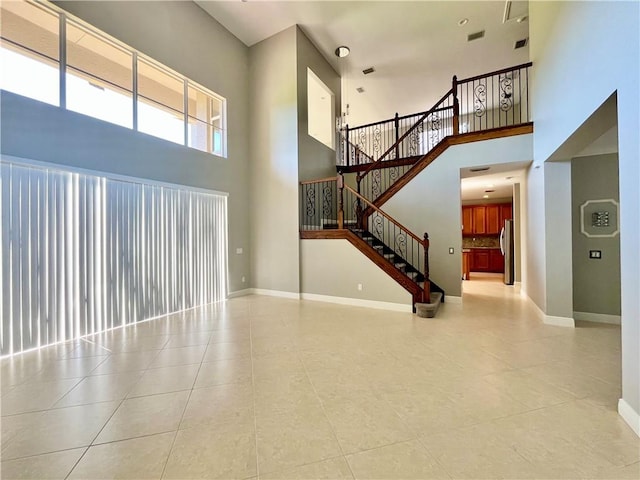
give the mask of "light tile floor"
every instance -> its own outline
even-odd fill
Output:
[[[1,430],[2,478],[139,479],[246,478],[402,478],[573,478],[640,479],[640,441],[615,412],[620,392],[620,328],[586,323],[575,329],[545,326],[518,293],[492,276],[477,276],[464,284],[464,305],[445,304],[435,319],[368,309],[257,296],[239,298],[6,360],[1,363],[2,421]]]

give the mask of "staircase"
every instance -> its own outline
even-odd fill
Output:
[[[414,307],[431,303],[434,298],[444,301],[444,291],[429,278],[429,240],[426,232],[421,238],[379,208],[452,145],[530,133],[534,130],[529,118],[528,80],[531,63],[513,67],[461,80],[454,76],[451,89],[429,110],[401,117],[397,115],[392,119],[352,128],[346,126],[340,133],[337,152],[337,166],[338,176],[300,183],[300,238],[342,238],[349,241],[404,288],[412,294]],[[355,189],[345,184],[345,176],[355,176]]]

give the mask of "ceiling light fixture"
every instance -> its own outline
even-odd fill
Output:
[[[335,55],[340,58],[344,58],[350,54],[350,50],[349,47],[345,46],[339,46],[335,51]]]
[[[469,20],[467,19],[469,18],[464,18],[458,21],[458,26],[463,26],[467,24]]]
[[[483,195],[483,198],[487,199],[488,197],[489,199],[489,195],[485,195],[487,194]]]
[[[525,15],[525,16],[518,17],[516,20],[517,23],[521,23],[527,20],[528,18],[529,17]]]

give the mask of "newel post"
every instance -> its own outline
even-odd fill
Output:
[[[458,88],[457,76],[454,74],[452,81],[453,103],[453,134],[455,135],[459,134],[459,104],[457,92]]]
[[[344,150],[345,160],[344,164],[347,166],[351,165],[350,164],[350,159],[349,148],[350,144],[349,139],[349,127],[347,123],[345,126],[345,135],[344,146],[345,146]]]
[[[399,132],[399,117],[397,112],[396,111],[394,120],[395,130],[395,146],[396,144],[395,153],[395,158],[398,159],[400,158],[399,153],[399,147],[398,143],[400,135]]]
[[[343,200],[344,180],[343,175],[339,174],[337,177],[338,199],[338,218],[337,216],[338,224],[338,229],[344,229],[344,213]]]
[[[429,266],[429,238],[428,233],[424,232],[424,237],[423,243],[424,249],[424,303],[431,303],[430,294]]]

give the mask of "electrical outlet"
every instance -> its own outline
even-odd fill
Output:
[[[362,291],[363,289],[363,284],[359,283],[358,282],[357,287],[358,291]]]
[[[451,247],[449,249],[449,254],[454,254],[454,249],[455,248]]]
[[[243,248],[236,248],[236,254],[243,254]]]

